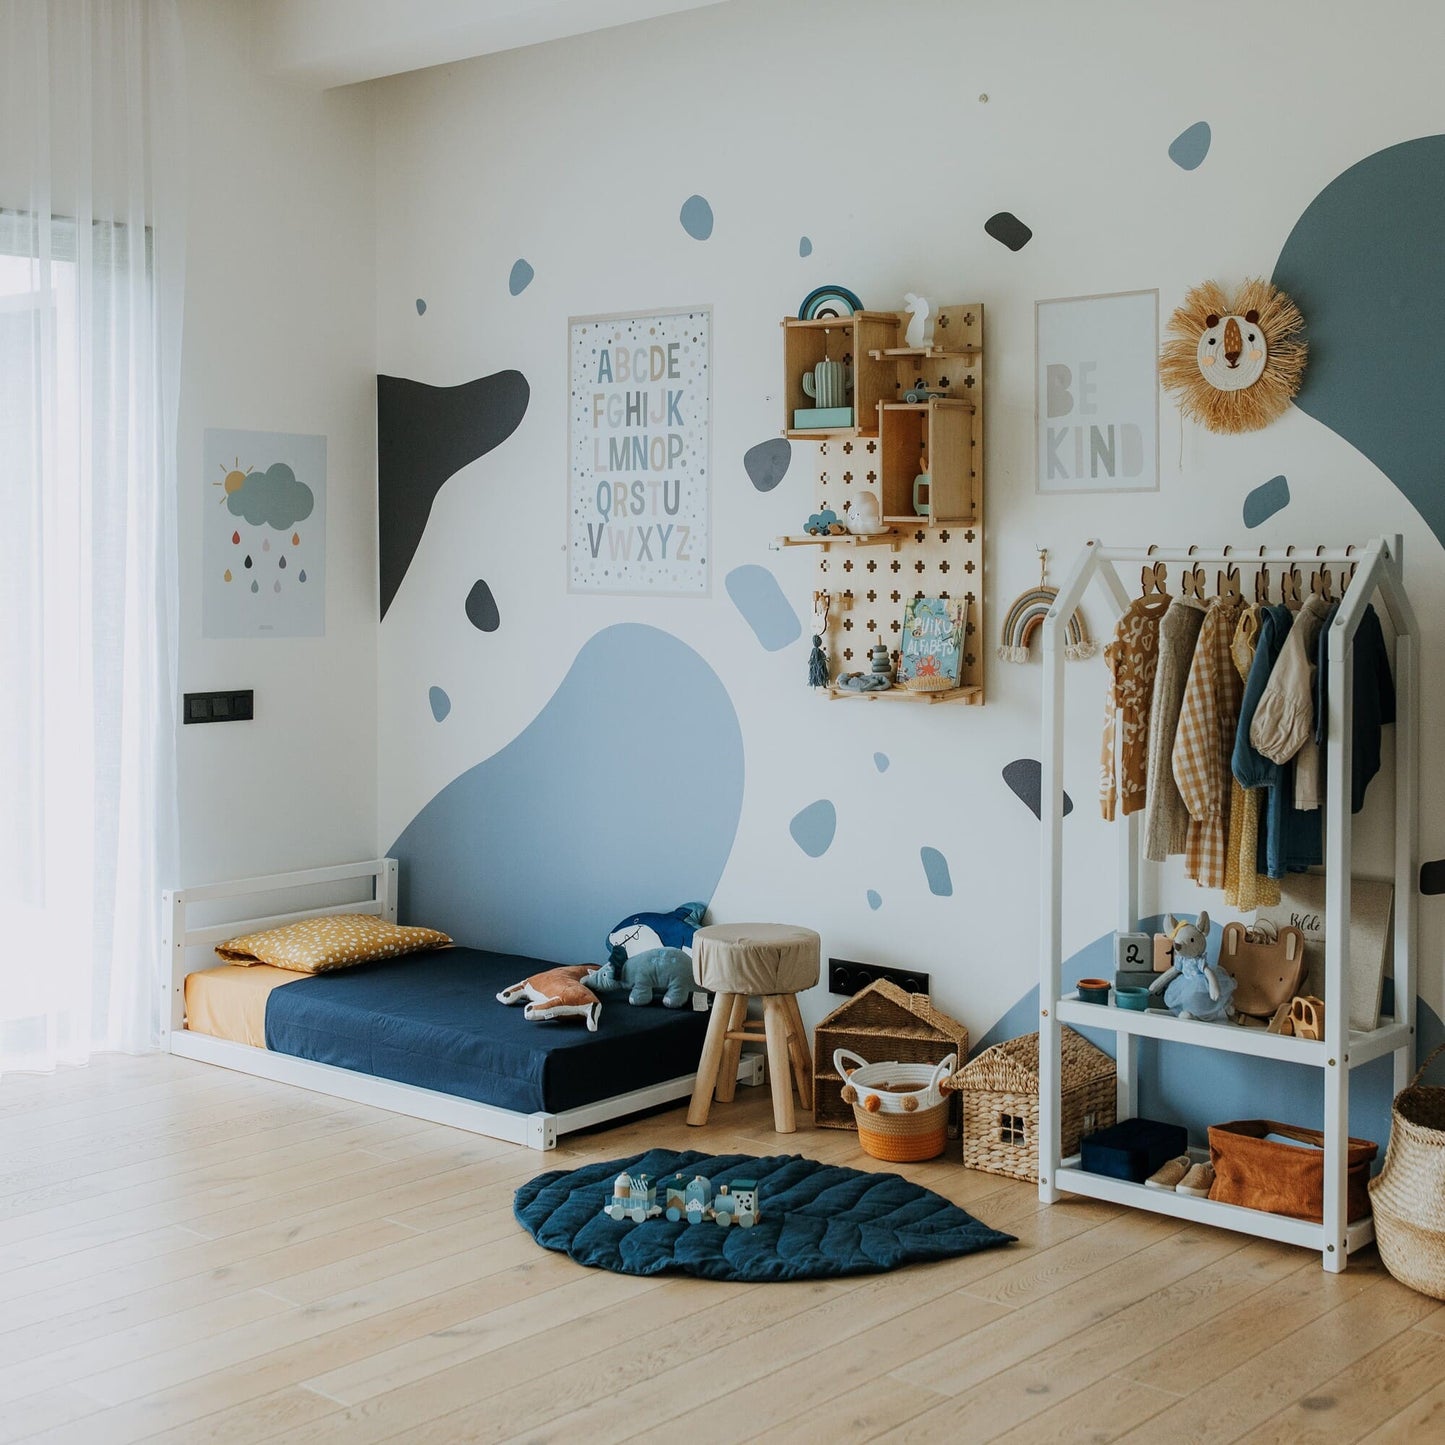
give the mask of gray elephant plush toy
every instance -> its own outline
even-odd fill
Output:
[[[682,949],[665,947],[647,950],[628,958],[621,947],[614,947],[610,961],[584,980],[597,993],[629,989],[629,1005],[639,1006],[652,1003],[656,994],[661,991],[663,1006],[673,1009],[686,1007],[695,988],[690,955]]]

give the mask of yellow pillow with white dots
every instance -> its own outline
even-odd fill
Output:
[[[319,973],[346,968],[360,963],[448,946],[454,941],[446,934],[426,927],[396,925],[373,915],[348,913],[307,919],[266,931],[233,938],[216,946],[215,953],[227,962],[245,966],[259,963],[302,973]]]

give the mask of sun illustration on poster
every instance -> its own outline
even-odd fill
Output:
[[[249,465],[244,472],[239,469],[239,457],[236,457],[233,467],[228,470],[223,462],[218,465],[226,473],[223,482],[211,484],[223,488],[224,494],[219,503],[224,506],[230,495],[240,490],[245,484],[246,478],[255,468]]]

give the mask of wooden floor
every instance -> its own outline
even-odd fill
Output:
[[[1325,1275],[1314,1254],[1081,1200],[1041,1209],[1033,1189],[941,1161],[906,1171],[1021,1242],[962,1260],[843,1281],[756,1286],[610,1276],[540,1250],[511,1219],[511,1191],[533,1173],[663,1145],[755,1154],[794,1151],[865,1166],[853,1135],[804,1127],[779,1149],[765,1090],[742,1089],[703,1132],[686,1128],[681,1109],[580,1137],[548,1156],[179,1059],[103,1057],[86,1070],[0,1079],[0,1441],[238,1445],[245,1442],[676,1441],[1190,1441],[1445,1441],[1445,1308],[1394,1283],[1369,1250],[1342,1276]]]

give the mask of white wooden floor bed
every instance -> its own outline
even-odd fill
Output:
[[[555,1149],[560,1136],[691,1096],[695,1075],[689,1074],[561,1112],[521,1112],[190,1031],[185,1026],[184,984],[187,973],[220,965],[212,949],[226,939],[305,918],[340,913],[370,914],[396,922],[398,866],[396,859],[381,859],[165,891],[163,900],[170,983],[169,1051],[177,1055],[542,1150]],[[296,907],[298,893],[355,892],[364,889],[370,897]],[[763,1082],[763,1055],[744,1055],[739,1065],[738,1081],[753,1086]],[[196,912],[211,915],[211,921],[197,921]],[[229,916],[244,906],[246,917]]]

